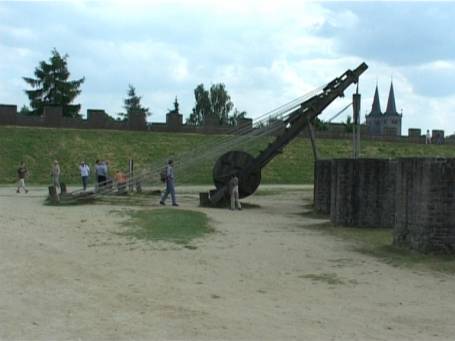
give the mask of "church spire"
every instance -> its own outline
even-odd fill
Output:
[[[391,81],[390,89],[389,94],[387,106],[385,114],[398,114],[397,110],[396,109],[395,99],[393,86],[393,82]]]
[[[370,115],[380,115],[382,114],[381,110],[379,96],[378,91],[378,87],[376,84],[375,95],[374,93],[374,98]]]

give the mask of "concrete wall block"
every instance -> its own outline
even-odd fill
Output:
[[[455,159],[421,158],[406,158],[398,160],[397,187],[396,194],[397,218],[394,230],[394,244],[398,246],[405,246],[423,252],[455,253]]]
[[[344,225],[351,226],[355,217],[355,207],[357,207],[358,197],[357,198],[358,193],[353,187],[353,178],[356,178],[354,163],[352,159],[335,159],[333,162],[331,184],[331,198],[330,217],[332,222],[337,225]]]
[[[331,183],[331,174],[332,164],[333,160],[316,160],[314,167],[314,204],[315,210],[321,213],[326,214],[330,214],[330,205]]]
[[[395,220],[395,184],[396,162],[386,159],[337,159],[333,161],[331,179],[330,213],[332,222],[337,225],[364,227],[393,227]]]

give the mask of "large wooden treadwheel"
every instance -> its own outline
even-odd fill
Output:
[[[214,183],[217,189],[222,188],[228,184],[232,174],[236,174],[239,179],[239,195],[241,199],[254,193],[258,187],[261,181],[261,173],[260,169],[254,171],[247,174],[243,171],[247,166],[251,165],[254,159],[249,153],[241,151],[229,151],[221,156],[214,165],[213,172],[213,177]]]

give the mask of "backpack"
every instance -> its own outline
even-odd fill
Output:
[[[167,174],[167,166],[163,168],[160,172],[160,178],[161,182],[166,182]]]

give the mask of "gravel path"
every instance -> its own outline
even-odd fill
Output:
[[[0,187],[0,226],[0,340],[57,340],[192,339],[201,340],[225,339],[374,340],[449,340],[454,338],[455,289],[453,276],[396,268],[354,251],[346,241],[305,227],[326,222],[300,215],[311,201],[312,189],[307,186],[263,186],[269,193],[248,198],[248,202],[260,206],[238,212],[197,207],[197,187],[178,188],[182,208],[206,212],[216,232],[193,243],[195,250],[169,243],[156,243],[130,240],[115,233],[126,230],[122,223],[126,218],[117,212],[125,208],[118,205],[92,205],[56,207],[42,205],[46,192],[44,188],[31,188],[30,193],[17,195],[11,187]],[[159,209],[156,197],[151,197],[147,206],[151,209]]]

